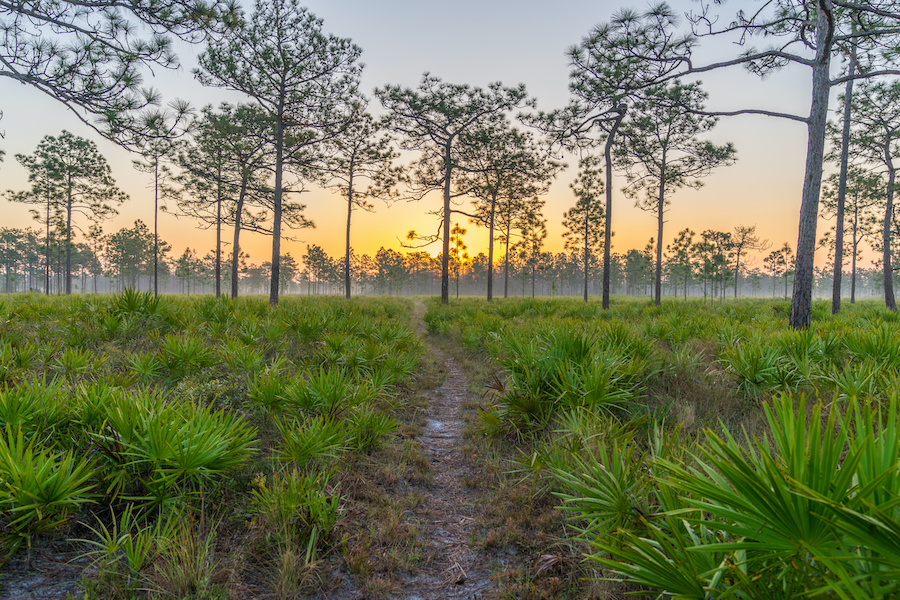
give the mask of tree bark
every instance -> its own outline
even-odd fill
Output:
[[[282,100],[279,104],[279,115],[276,120],[276,152],[273,227],[273,244],[271,264],[271,273],[269,305],[277,306],[279,299],[280,259],[281,224],[282,217],[283,181],[283,157],[284,135],[284,122]]]
[[[445,164],[443,198],[443,229],[441,275],[441,304],[449,304],[449,255],[450,221],[450,210],[452,165],[451,148],[453,138],[450,136],[445,143],[445,153],[444,158]]]
[[[509,251],[511,230],[511,226],[508,226],[506,231],[505,242],[504,274],[504,298],[508,298],[508,291],[509,269]]]
[[[855,304],[856,278],[856,265],[858,242],[858,205],[854,204],[854,210],[852,240],[851,274],[851,295],[850,300],[851,304]]]
[[[829,94],[829,73],[831,49],[834,25],[831,0],[819,0],[816,25],[817,55],[813,68],[812,101],[808,124],[808,145],[801,205],[793,290],[789,323],[793,329],[806,329],[810,326],[817,222],[822,173]]]
[[[71,241],[72,221],[72,183],[69,179],[67,189],[67,209],[66,232],[65,275],[65,291],[66,295],[70,295],[72,291],[71,264],[71,257],[72,245]]]
[[[216,235],[215,280],[215,294],[218,299],[221,295],[221,247],[222,225],[222,187],[221,158],[217,163],[217,202]]]
[[[154,165],[154,266],[153,287],[154,297],[158,296],[158,156]]]
[[[493,263],[494,241],[495,214],[496,212],[496,198],[497,194],[495,190],[492,195],[489,222],[489,237],[488,260],[487,285],[487,301],[491,302],[493,298]]]
[[[832,314],[838,314],[841,307],[841,299],[843,252],[844,222],[845,203],[849,157],[849,147],[851,116],[851,105],[853,90],[854,77],[856,66],[856,46],[854,42],[851,46],[848,69],[848,80],[845,87],[845,102],[843,116],[839,181],[837,200],[835,239],[835,254],[833,272],[832,307]]]
[[[590,203],[588,202],[585,206],[584,242],[584,263],[583,282],[584,286],[583,293],[583,298],[584,302],[588,302],[589,265],[590,258],[589,247]]]
[[[605,146],[606,206],[605,222],[604,257],[602,280],[602,307],[605,310],[610,308],[610,278],[611,256],[612,216],[612,172],[611,151],[616,133],[625,115],[624,108],[615,119],[608,135]]]
[[[348,208],[346,230],[346,239],[344,265],[344,273],[345,295],[346,299],[351,299],[350,255],[351,248],[350,243],[351,220],[353,205],[353,170],[354,168],[351,162],[350,170],[350,174],[348,182]]]
[[[49,296],[50,294],[50,220],[49,222],[50,214],[50,198],[49,187],[48,185],[47,195],[46,218],[45,259],[45,294]]]
[[[666,148],[663,146],[661,160],[659,190],[658,195],[658,215],[657,213],[658,225],[656,256],[655,275],[654,302],[655,306],[660,306],[661,302],[661,277],[662,255],[662,241],[664,222],[665,183],[666,183],[665,173],[666,165]]]
[[[893,271],[891,261],[891,224],[893,213],[893,205],[894,185],[896,172],[890,154],[890,135],[885,146],[885,158],[888,170],[887,198],[885,212],[883,234],[883,267],[885,303],[887,308],[893,312],[897,312],[893,283]]]
[[[233,252],[231,270],[231,295],[232,299],[238,298],[239,270],[239,262],[240,250],[239,239],[241,228],[242,210],[246,192],[247,182],[246,178],[242,176],[241,187],[236,207],[233,240]]]

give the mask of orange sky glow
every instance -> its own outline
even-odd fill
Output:
[[[425,70],[450,82],[482,85],[499,80],[508,85],[524,82],[542,110],[560,107],[567,102],[568,63],[564,51],[620,6],[619,2],[576,1],[555,5],[551,13],[544,2],[503,0],[492,4],[467,0],[442,9],[438,4],[396,0],[374,3],[357,0],[312,0],[306,4],[324,20],[326,30],[351,39],[363,48],[364,73],[362,89],[372,98],[371,89],[389,82],[414,87]],[[738,151],[738,164],[716,171],[701,190],[681,190],[672,197],[663,243],[668,245],[683,228],[730,231],[737,225],[757,224],[759,234],[773,242],[773,246],[795,245],[806,142],[805,129],[801,124],[756,116],[724,119],[709,137],[717,143],[733,141]],[[130,153],[98,137],[66,110],[38,92],[4,78],[0,80],[0,108],[5,113],[0,125],[7,135],[0,143],[8,155],[0,168],[0,191],[26,188],[25,172],[12,155],[32,152],[43,135],[58,135],[62,128],[97,140],[120,185],[131,197],[114,220],[103,225],[109,233],[140,219],[152,226],[152,193],[147,176],[132,169]],[[785,71],[762,81],[736,68],[728,72],[710,73],[704,79],[711,108],[727,110],[748,105],[803,114],[809,109],[807,71]],[[441,198],[436,194],[418,203],[396,202],[389,206],[375,200],[376,212],[354,211],[352,243],[357,252],[373,254],[382,246],[400,250],[408,230],[433,234],[438,225],[436,217],[426,213],[439,207]],[[343,256],[346,203],[328,190],[312,188],[300,197],[317,228],[288,233],[299,240],[283,242],[282,249],[299,259],[308,244],[319,244],[333,257]],[[184,67],[180,71],[156,73],[151,83],[167,98],[184,97],[198,107],[208,103],[244,100],[232,92],[202,88],[191,75],[198,49],[181,44],[177,48]],[[620,192],[625,180],[620,174],[614,182],[614,252],[644,247],[655,232],[655,217],[638,209]],[[551,186],[543,213],[549,230],[545,250],[562,251],[562,215],[575,201],[567,184],[574,178],[577,156],[564,158],[570,166]],[[173,258],[189,246],[202,255],[214,247],[214,230],[200,230],[192,220],[161,214],[160,236],[173,245]],[[33,225],[26,207],[0,200],[1,226],[24,227]],[[257,264],[270,259],[271,238],[249,233],[243,235],[243,248]],[[465,237],[470,256],[487,250],[487,232],[457,215],[468,232]],[[691,2],[672,2],[681,10],[690,8]],[[377,113],[381,108],[373,97],[370,108]],[[437,254],[439,243],[422,249]],[[817,265],[825,262],[825,251],[819,251]],[[820,233],[831,225],[820,222]],[[761,256],[750,260],[761,266]]]

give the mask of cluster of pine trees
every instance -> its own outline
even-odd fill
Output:
[[[805,123],[809,141],[793,265],[791,326],[808,327],[817,277],[813,254],[820,241],[832,248],[833,311],[840,310],[842,274],[849,257],[853,294],[860,243],[867,235],[881,254],[882,288],[887,306],[896,311],[893,288],[893,234],[894,146],[900,131],[900,85],[893,51],[900,12],[893,2],[779,0],[730,20],[715,13],[726,9],[704,3],[686,17],[686,26],[664,2],[640,12],[624,8],[569,49],[571,102],[563,108],[541,113],[523,86],[450,84],[426,72],[416,89],[387,84],[373,90],[384,116],[375,119],[360,85],[362,50],[348,39],[324,33],[322,21],[295,0],[258,0],[246,14],[234,3],[173,1],[115,7],[94,19],[79,0],[62,3],[51,15],[38,8],[22,19],[16,4],[0,8],[4,20],[3,75],[35,86],[70,107],[86,124],[140,154],[134,165],[153,179],[153,289],[158,292],[161,250],[157,217],[161,202],[170,197],[181,212],[216,230],[215,267],[216,294],[228,269],[233,287],[239,280],[242,231],[255,231],[273,236],[268,278],[270,303],[277,304],[282,278],[282,241],[292,230],[311,226],[298,195],[310,186],[334,187],[345,198],[347,211],[343,276],[344,294],[351,295],[351,224],[354,209],[372,210],[371,198],[441,199],[432,212],[439,221],[436,232],[409,232],[409,244],[441,242],[440,294],[447,302],[453,276],[454,232],[466,218],[489,230],[488,264],[495,264],[495,241],[503,246],[504,277],[508,275],[511,245],[537,276],[545,232],[541,197],[562,167],[561,151],[577,153],[579,173],[572,187],[577,203],[566,213],[567,251],[581,253],[583,295],[591,290],[591,265],[601,253],[599,293],[606,308],[613,285],[613,172],[626,176],[624,194],[656,218],[655,240],[666,240],[664,225],[674,191],[701,185],[704,176],[737,160],[734,146],[704,139],[722,115],[753,114]],[[45,273],[50,273],[50,230],[66,244],[61,288],[71,292],[79,218],[102,222],[124,199],[91,142],[66,133],[43,140],[33,155],[15,157],[29,171],[30,190],[7,193],[11,200],[33,204],[37,219],[45,224]],[[761,77],[790,65],[810,69],[810,113],[795,114],[748,106],[726,112],[709,110],[697,74],[740,66]],[[179,101],[162,108],[157,94],[140,86],[142,65],[176,66],[172,38],[205,43],[195,75],[202,84],[243,94],[245,101],[196,111]],[[838,172],[825,202],[837,225],[824,239],[817,231],[828,136]],[[741,53],[718,62],[700,63],[695,52],[706,37],[736,35]],[[662,243],[652,246],[652,296],[660,303],[668,261]],[[832,127],[828,125],[829,90],[843,85],[843,109]],[[128,22],[144,22],[156,32],[146,40],[134,34]],[[741,241],[735,243],[734,292],[740,276]],[[870,204],[855,192],[858,183],[874,192]],[[494,295],[494,269],[487,269],[487,297]],[[227,236],[233,260],[225,264],[222,247]],[[758,38],[772,44],[758,49],[750,44]],[[712,291],[728,289],[724,277]],[[724,254],[724,239],[711,242]]]

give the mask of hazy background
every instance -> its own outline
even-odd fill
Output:
[[[325,31],[351,39],[363,49],[364,72],[361,87],[371,99],[370,109],[377,114],[381,109],[371,90],[387,83],[415,87],[426,70],[448,82],[484,86],[496,80],[508,85],[524,83],[542,111],[564,106],[569,98],[567,48],[579,42],[595,24],[608,20],[622,2],[575,0],[548,2],[513,0],[460,0],[442,3],[407,0],[311,0],[305,4],[324,21]],[[758,116],[724,117],[710,136],[716,142],[732,141],[738,150],[738,164],[715,172],[700,191],[682,190],[673,196],[663,243],[668,244],[682,228],[730,230],[738,224],[758,224],[758,232],[779,247],[784,241],[795,247],[807,133],[802,123]],[[149,176],[132,169],[132,154],[94,134],[65,108],[35,90],[2,77],[0,81],[0,109],[5,113],[0,125],[7,135],[0,145],[8,154],[0,169],[0,190],[27,188],[26,175],[12,155],[32,152],[43,135],[58,135],[63,128],[95,140],[111,164],[115,178],[132,199],[121,207],[119,216],[102,226],[107,234],[142,218],[152,228],[153,199]],[[739,68],[704,75],[710,109],[763,108],[807,115],[809,108],[809,70],[792,67],[762,81]],[[436,218],[425,213],[440,206],[437,194],[419,203],[396,203],[389,207],[377,201],[375,214],[358,211],[354,214],[353,245],[358,252],[373,254],[381,246],[397,248],[409,229],[430,233],[437,229]],[[314,187],[301,197],[317,229],[293,232],[301,241],[286,241],[281,248],[299,259],[308,243],[320,244],[332,256],[342,256],[346,206],[340,197]],[[240,94],[200,86],[191,74],[201,47],[179,44],[180,70],[146,73],[146,84],[158,88],[166,99],[184,98],[199,108],[208,103],[244,100]],[[644,247],[656,230],[654,215],[639,210],[620,193],[624,178],[614,180],[614,252]],[[553,183],[544,211],[549,233],[545,250],[562,250],[562,215],[575,201],[567,184],[575,177],[577,157],[567,157],[570,168]],[[159,234],[172,245],[175,258],[189,245],[202,255],[214,246],[214,232],[198,230],[195,221],[162,213]],[[725,59],[741,51],[730,40],[703,40],[698,62]],[[26,206],[1,200],[2,226],[24,227],[33,225]],[[270,238],[247,233],[242,246],[258,264],[271,256]],[[465,223],[470,256],[487,249],[486,230]],[[697,5],[685,0],[670,3],[680,14]],[[727,4],[721,11],[729,19],[735,8]],[[438,243],[426,249],[437,254]],[[816,263],[826,261],[822,250]]]

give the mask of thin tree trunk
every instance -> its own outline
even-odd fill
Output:
[[[221,162],[221,156],[217,163],[217,202],[216,236],[215,279],[215,293],[217,299],[221,296],[221,247],[222,225],[222,185]]]
[[[495,215],[496,211],[496,198],[497,194],[495,190],[492,194],[489,221],[489,237],[488,260],[487,285],[487,301],[491,302],[493,298],[493,262],[494,240]]]
[[[240,243],[239,242],[243,205],[246,192],[247,182],[247,178],[242,176],[241,187],[236,207],[233,240],[233,253],[231,269],[231,297],[235,300],[238,296]]]
[[[350,299],[351,297],[350,255],[351,249],[350,242],[351,220],[353,205],[353,173],[354,167],[351,162],[350,169],[350,174],[348,182],[348,206],[346,230],[346,241],[344,265],[345,298]]]
[[[279,298],[280,258],[280,245],[281,239],[283,166],[284,132],[283,100],[279,100],[278,115],[276,122],[276,153],[273,228],[273,239],[270,281],[270,295],[269,302],[271,306],[277,306]]]
[[[588,302],[589,265],[590,256],[589,251],[590,202],[586,202],[585,207],[584,243],[584,262],[583,285],[584,283],[583,298],[584,302]]]
[[[504,298],[508,298],[508,291],[509,269],[509,246],[511,230],[511,226],[508,226],[506,231],[505,242],[504,272]]]
[[[159,160],[157,156],[154,166],[154,264],[153,287],[154,296],[158,296],[158,160]]]
[[[816,24],[816,41],[817,55],[813,68],[812,101],[808,125],[808,145],[800,215],[793,291],[789,324],[793,329],[805,329],[810,326],[814,269],[814,256],[816,241],[816,231],[824,154],[825,134],[830,86],[829,81],[830,58],[834,24],[831,0],[819,0]]]
[[[47,193],[46,222],[45,255],[45,294],[50,296],[50,219],[50,202],[49,189]]]
[[[449,304],[449,254],[450,222],[451,208],[450,204],[451,194],[451,183],[452,167],[451,146],[453,138],[449,137],[445,144],[445,151],[444,160],[445,164],[443,198],[443,236],[442,251],[441,274],[441,304]]]
[[[854,203],[854,210],[852,240],[851,275],[851,296],[850,300],[851,304],[855,304],[856,278],[856,262],[858,245],[859,241],[857,236],[858,218],[858,203]]]
[[[662,256],[662,240],[664,223],[665,193],[665,187],[666,149],[663,148],[661,160],[660,177],[657,213],[658,224],[655,273],[654,302],[655,306],[660,306],[661,302],[661,278]]]
[[[604,259],[602,279],[602,307],[605,310],[610,308],[610,277],[611,255],[612,217],[612,172],[611,151],[616,133],[625,115],[624,108],[615,119],[608,135],[605,146],[606,206],[605,222]]]
[[[885,303],[888,309],[897,313],[897,308],[894,291],[893,282],[893,271],[891,263],[891,224],[893,213],[893,204],[894,184],[896,172],[891,159],[890,154],[889,141],[885,146],[885,154],[889,177],[887,189],[887,199],[885,211],[883,234],[883,265],[884,285]]]
[[[851,116],[851,107],[855,69],[856,69],[856,44],[851,42],[851,49],[848,68],[848,80],[845,87],[845,103],[844,107],[838,194],[837,203],[835,237],[835,256],[833,274],[832,303],[832,314],[838,314],[841,306],[841,295],[843,256],[844,219],[849,157],[849,147]]]
[[[66,295],[70,295],[72,291],[71,263],[72,259],[72,244],[71,240],[72,224],[72,183],[69,179],[67,190],[67,210],[66,233],[65,268],[65,291]]]

